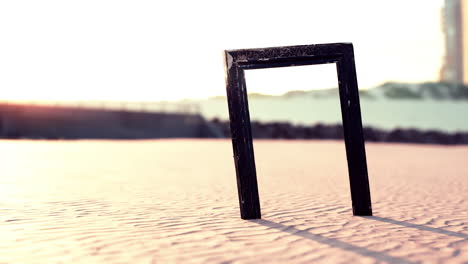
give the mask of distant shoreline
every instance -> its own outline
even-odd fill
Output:
[[[168,112],[155,112],[83,108],[28,105],[12,105],[0,104],[0,138],[7,139],[30,139],[63,140],[86,139],[151,139],[174,138],[231,138],[229,120],[216,118],[208,119],[201,114]],[[331,124],[324,122],[316,122],[310,125],[300,125],[289,122],[261,122],[254,119],[251,123],[253,137],[260,139],[343,139],[343,130],[341,124]],[[468,131],[458,132],[449,132],[437,130],[411,129],[382,129],[371,126],[365,126],[363,130],[366,142],[379,142],[404,143],[455,145],[468,145]]]

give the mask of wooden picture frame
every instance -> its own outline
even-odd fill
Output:
[[[225,51],[226,86],[229,109],[231,133],[234,156],[241,216],[242,219],[261,219],[261,214],[251,129],[246,85],[244,71],[252,69],[283,67],[336,63],[338,79],[342,118],[351,192],[353,214],[364,216],[372,215],[370,192],[361,116],[358,87],[355,67],[353,45],[349,43],[335,43],[331,44],[308,45],[254,49],[229,50]]]

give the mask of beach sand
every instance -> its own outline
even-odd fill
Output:
[[[370,263],[468,263],[468,147],[390,144],[366,144],[371,193],[374,217],[355,217],[352,213],[344,143],[340,141],[255,141],[255,152],[263,219],[247,221],[240,218],[231,142],[227,140],[150,140],[142,141],[0,141],[1,176],[0,181],[0,263]]]

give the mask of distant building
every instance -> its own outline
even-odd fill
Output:
[[[445,55],[443,64],[440,73],[440,80],[443,81],[455,83],[461,83],[468,84],[468,0],[444,0],[444,7],[442,10],[442,28],[445,38]]]

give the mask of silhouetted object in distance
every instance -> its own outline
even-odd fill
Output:
[[[253,69],[298,66],[331,63],[336,63],[337,68],[342,117],[351,191],[352,205],[354,215],[368,216],[372,214],[371,202],[361,116],[357,80],[354,59],[353,47],[351,43],[337,43],[333,44],[308,45],[257,49],[229,50],[225,52],[226,83],[232,140],[241,214],[241,219],[261,219],[261,214],[255,164],[246,85],[244,74],[245,70]]]

